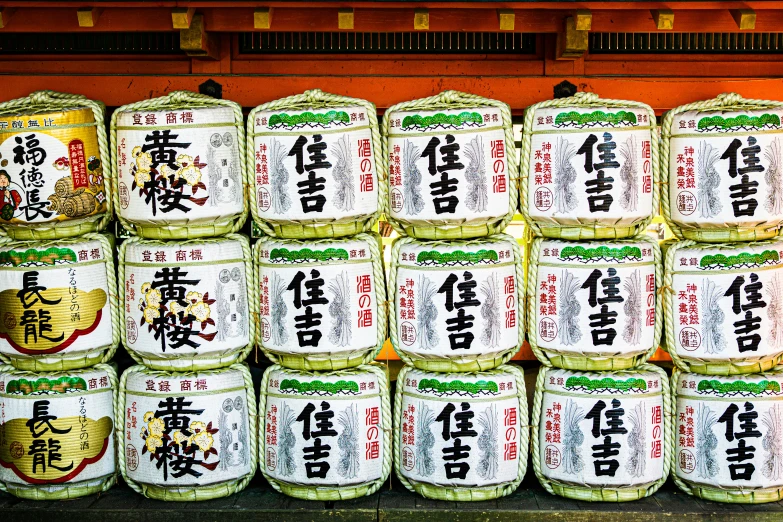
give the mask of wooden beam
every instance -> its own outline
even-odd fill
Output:
[[[499,24],[499,31],[514,31],[515,27],[515,14],[514,10],[510,9],[498,9],[497,12]]]
[[[590,31],[592,27],[592,12],[588,9],[576,9],[575,20],[576,30],[581,31]]]
[[[733,10],[730,10],[731,14],[740,30],[754,30],[756,23],[756,12],[752,9],[737,9]]]
[[[430,22],[429,9],[425,8],[416,8],[414,11],[414,30],[429,30],[430,26]]]
[[[11,17],[15,10],[14,8],[4,7],[0,7],[0,29],[6,28]]]
[[[662,9],[658,10],[650,10],[657,29],[660,30],[673,30],[674,20],[674,14],[672,10],[668,9]]]
[[[180,48],[192,57],[217,60],[220,56],[220,50],[218,38],[213,34],[208,33],[205,28],[204,17],[202,14],[195,14],[191,22],[190,28],[180,30]]]
[[[173,29],[180,30],[191,28],[192,21],[195,13],[195,8],[189,7],[185,8],[177,7],[172,9],[171,15],[172,17],[172,23]]]
[[[339,8],[338,11],[338,29],[343,30],[354,30],[354,8]]]
[[[567,17],[565,21],[565,30],[558,34],[556,49],[556,60],[574,60],[582,58],[588,47],[588,31],[581,31],[576,29],[576,21],[574,17]]]
[[[269,7],[259,7],[254,10],[254,30],[267,30],[271,29],[272,20],[273,8]]]
[[[96,27],[99,18],[103,10],[103,9],[95,7],[83,7],[77,9],[77,16],[79,27],[90,27],[88,28]]]

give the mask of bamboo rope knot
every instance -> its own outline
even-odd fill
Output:
[[[594,103],[598,102],[599,98],[598,94],[591,92],[578,92],[573,95],[573,100],[579,103]]]
[[[323,91],[319,89],[314,89],[305,91],[304,95],[308,103],[315,103],[321,101],[323,98]]]
[[[743,101],[743,98],[737,93],[723,93],[716,96],[720,104],[726,106],[736,105]]]

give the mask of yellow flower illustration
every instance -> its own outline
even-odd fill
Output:
[[[159,437],[163,435],[163,432],[165,428],[165,424],[163,419],[159,418],[153,418],[148,424],[148,428],[151,435]]]
[[[181,432],[180,431],[176,431],[173,435],[173,439],[176,444],[180,444],[183,442],[188,440],[189,438]]]
[[[149,411],[144,414],[143,419],[145,423],[149,423],[154,417],[154,416],[153,412]]]
[[[211,311],[209,305],[202,301],[197,303],[190,306],[190,313],[195,317],[198,322],[203,322],[207,320],[210,316]]]
[[[188,313],[188,307],[183,306],[178,303],[177,301],[170,303],[170,310],[173,314],[178,315],[181,311],[182,313],[183,311],[186,316]]]
[[[147,451],[154,453],[157,448],[162,447],[163,441],[161,437],[156,435],[151,435],[147,437],[146,442]]]
[[[195,166],[191,166],[185,167],[179,170],[179,176],[183,178],[190,186],[194,186],[200,182],[202,175],[200,169]]]
[[[195,434],[190,437],[190,443],[198,446],[201,451],[207,451],[212,448],[213,443],[213,439],[212,435],[205,431]]]
[[[198,433],[206,430],[206,426],[204,422],[198,421],[192,421],[190,424],[189,429],[194,433]]]
[[[144,308],[143,314],[145,321],[149,323],[152,323],[154,319],[159,318],[160,314],[159,309],[150,307]]]
[[[174,169],[173,169],[166,164],[162,164],[159,168],[160,173],[167,178],[174,174],[174,180],[178,179],[179,175],[179,171]]]
[[[192,164],[194,159],[190,156],[186,154],[179,154],[176,159],[176,163],[181,166],[187,166]]]
[[[133,158],[136,158],[140,155],[142,151],[142,147],[140,146],[135,146],[132,150],[131,154]]]
[[[152,157],[150,153],[146,152],[141,152],[136,158],[136,163],[138,170],[149,171],[152,165]]]
[[[151,283],[147,282],[146,282],[142,284],[141,289],[141,293],[144,294],[145,294],[150,291],[151,287]]]
[[[134,178],[137,185],[141,187],[147,182],[151,181],[151,175],[149,170],[145,170],[137,169],[134,174]]]
[[[162,299],[161,292],[157,289],[150,289],[145,295],[146,302],[149,307],[159,308]]]
[[[194,304],[203,300],[203,294],[195,291],[191,291],[186,294],[186,299],[192,303]]]

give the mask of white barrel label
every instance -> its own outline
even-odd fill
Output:
[[[244,348],[249,342],[249,321],[247,275],[241,240],[227,238],[217,242],[140,242],[128,244],[125,254],[125,318],[128,348],[139,353],[156,357],[171,358],[176,354],[186,357],[224,354]]]
[[[544,476],[553,481],[591,487],[628,487],[652,483],[664,477],[664,461],[665,447],[664,424],[665,415],[662,377],[658,373],[646,371],[615,373],[588,373],[557,369],[546,369],[545,389],[536,391],[543,394],[538,429],[540,468]]]
[[[38,375],[25,372],[0,374],[0,472],[0,482],[35,485],[74,483],[105,477],[115,472],[115,451],[113,394],[117,392],[111,388],[111,381],[106,371],[97,368],[72,374]]]
[[[465,224],[485,222],[504,217],[509,211],[510,188],[507,155],[516,152],[507,150],[501,110],[493,107],[470,108],[429,111],[403,111],[386,114],[390,121],[388,141],[391,217],[400,222],[418,224],[447,223]]]
[[[747,490],[783,487],[783,395],[781,391],[783,376],[779,371],[738,377],[722,377],[683,373],[673,385],[676,389],[676,461],[674,466],[677,477],[685,481],[728,490]]]
[[[517,347],[520,323],[517,289],[522,282],[517,280],[516,269],[521,260],[516,257],[511,237],[507,239],[492,239],[469,245],[429,245],[423,242],[412,242],[401,246],[397,270],[395,303],[399,349],[423,357],[433,357],[495,354]]]
[[[653,143],[648,112],[642,108],[572,107],[538,108],[534,116],[530,157],[522,159],[529,162],[528,191],[528,213],[534,221],[576,226],[594,224],[609,226],[631,226],[653,215],[653,192],[652,149]]]
[[[243,177],[240,160],[244,144],[239,143],[234,111],[226,107],[157,111],[123,112],[117,117],[117,152],[120,205],[116,212],[130,222],[166,225],[201,224],[238,215],[244,210]]]
[[[137,372],[131,373],[127,381],[125,403],[127,421],[125,440],[126,469],[129,478],[140,483],[164,486],[198,486],[238,479],[252,473],[251,462],[250,430],[252,426],[247,411],[248,396],[242,372],[231,369],[220,373],[156,375]]]
[[[560,353],[585,353],[605,355],[631,355],[647,352],[654,344],[656,290],[655,269],[655,254],[652,243],[645,241],[587,242],[571,242],[555,240],[540,240],[535,300],[536,341],[539,348]]]
[[[700,112],[694,111],[675,114],[671,131],[669,164],[661,167],[669,169],[670,212],[672,221],[694,227],[709,225],[721,228],[731,226],[760,228],[777,226],[783,219],[783,146],[782,109],[760,109],[751,111]]]
[[[0,246],[0,353],[15,357],[87,352],[112,346],[112,311],[110,307],[106,255],[99,240],[63,241],[60,246],[40,246],[18,242]]]
[[[703,248],[678,248],[673,259],[671,305],[667,313],[670,327],[675,331],[675,352],[682,357],[716,361],[734,359],[760,360],[783,352],[783,265],[781,261],[783,242],[744,243],[741,248],[723,248],[719,246]]]
[[[383,410],[390,405],[381,401],[381,389],[388,385],[374,373],[355,371],[350,375],[313,375],[274,368],[268,381],[266,409],[263,427],[266,471],[273,478],[282,482],[306,485],[339,487],[373,482],[381,478],[384,456],[390,449],[385,446],[383,433],[392,427],[383,425]]]
[[[359,106],[299,110],[267,110],[256,113],[254,125],[255,185],[255,203],[261,218],[273,222],[287,221],[342,220],[372,215],[378,208],[378,181],[374,151],[381,143],[373,143],[367,109]]]
[[[521,431],[527,420],[521,413],[520,395],[524,396],[524,390],[517,390],[516,374],[499,371],[486,374],[441,374],[411,370],[406,373],[404,382],[398,382],[398,386],[404,386],[401,406],[402,418],[397,420],[401,462],[398,471],[406,478],[419,482],[450,487],[483,487],[512,482],[519,478],[519,459],[527,459],[527,448],[521,445]]]
[[[261,315],[262,341],[265,348],[282,353],[313,354],[317,353],[334,354],[373,348],[378,344],[378,306],[373,266],[370,247],[367,242],[358,240],[311,243],[280,242],[271,240],[262,244],[259,253],[259,282],[261,289]]]

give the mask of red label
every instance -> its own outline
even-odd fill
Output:
[[[71,140],[68,145],[69,151],[69,156],[72,180],[74,189],[82,188],[86,188],[89,186],[89,182],[87,174],[87,168],[84,151],[84,145],[82,141],[78,139]]]

